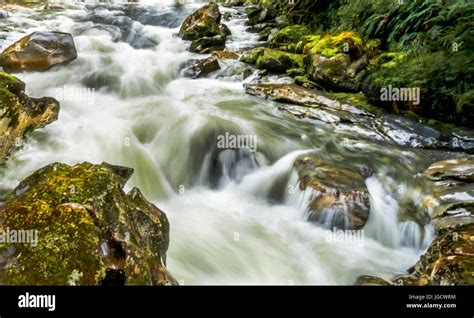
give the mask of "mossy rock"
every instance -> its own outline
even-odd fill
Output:
[[[415,272],[421,276],[429,276],[429,284],[434,285],[474,285],[474,259],[472,256],[474,252],[474,223],[470,223],[451,228],[441,235],[440,233],[431,244],[426,253],[421,256],[415,267]]]
[[[303,36],[310,34],[310,30],[306,26],[300,25],[293,25],[284,28],[275,33],[271,38],[268,43],[269,47],[273,48],[277,48],[284,51],[295,53],[302,53],[303,50],[297,51],[298,44]]]
[[[366,48],[361,38],[352,32],[343,32],[338,35],[327,35],[320,37],[304,38],[300,46],[304,43],[303,54],[305,54],[307,61],[307,70],[308,76],[313,80],[328,89],[340,91],[355,91],[359,90],[360,80],[358,76],[359,72],[365,68],[368,62]]]
[[[303,68],[304,66],[303,56],[299,54],[295,54],[268,48],[259,47],[251,50],[247,52],[241,57],[241,61],[251,64],[255,65],[260,69],[265,69],[269,71],[276,72],[284,72],[289,69],[294,69]]]
[[[220,34],[221,30],[219,26],[220,24],[221,15],[217,4],[213,3],[200,8],[196,11],[185,19],[179,31],[179,36],[184,40],[189,40],[193,41],[203,37],[212,37]]]
[[[38,236],[37,245],[12,243],[0,245],[0,284],[17,285],[90,285],[101,284],[107,270],[122,270],[125,276],[127,284],[175,284],[174,280],[165,268],[167,250],[169,242],[169,225],[165,214],[145,199],[137,188],[126,194],[122,189],[133,172],[130,168],[115,166],[105,163],[98,165],[84,163],[73,166],[59,163],[54,163],[40,169],[20,183],[16,189],[6,196],[1,204],[0,217],[3,221],[1,226],[2,230],[11,229],[37,230]]]
[[[350,55],[351,59],[354,60],[358,59],[366,53],[366,49],[365,45],[360,37],[356,34],[352,32],[343,32],[337,35],[332,35],[328,34],[315,41],[314,40],[308,43],[309,47],[306,49],[309,54],[316,54],[324,56],[330,58],[337,55],[342,53]]]
[[[13,76],[4,73],[0,73],[0,163],[3,163],[14,150],[22,147],[25,141],[25,136],[27,133],[51,123],[57,119],[59,111],[59,103],[54,99],[49,97],[37,98],[30,98],[24,93],[25,85],[22,81]]]

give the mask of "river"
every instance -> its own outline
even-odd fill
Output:
[[[171,226],[171,239],[167,267],[181,284],[353,284],[359,275],[374,275],[388,278],[403,273],[416,262],[433,237],[431,226],[420,227],[413,222],[398,220],[406,201],[419,202],[428,190],[418,176],[430,163],[446,156],[445,152],[401,147],[372,140],[351,129],[342,130],[323,122],[295,119],[277,108],[277,103],[245,94],[242,77],[234,71],[245,66],[236,61],[223,61],[221,70],[209,78],[191,79],[181,76],[183,63],[199,56],[187,51],[188,44],[176,35],[184,18],[203,3],[193,2],[177,9],[173,1],[149,1],[142,3],[140,12],[119,5],[83,6],[49,14],[37,14],[26,8],[11,11],[9,22],[2,21],[1,46],[12,43],[22,36],[37,30],[54,30],[73,33],[79,57],[69,65],[41,73],[21,73],[16,75],[27,84],[27,93],[31,96],[52,96],[60,99],[61,107],[58,120],[45,128],[33,132],[25,145],[0,171],[2,191],[11,189],[35,170],[52,162],[76,163],[86,161],[94,163],[106,162],[135,168],[135,173],[126,188],[139,187],[147,197],[168,214]],[[344,165],[360,162],[370,163],[375,172],[366,182],[371,198],[371,216],[364,229],[364,242],[328,242],[327,230],[305,220],[305,194],[298,189],[293,163],[299,154],[315,151],[320,157]],[[258,137],[256,154],[243,149],[214,158],[216,137],[227,132]],[[258,45],[258,35],[245,32],[245,17],[234,16],[227,24],[233,32],[226,45],[232,49]],[[108,16],[118,27],[107,30],[92,26]],[[279,182],[284,175],[289,175],[287,182]],[[215,170],[215,159],[222,170]],[[125,10],[132,21],[125,19]],[[237,9],[222,9],[232,13]],[[275,199],[276,192],[284,194]]]

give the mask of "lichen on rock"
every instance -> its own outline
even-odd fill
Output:
[[[37,247],[30,244],[3,244],[0,250],[0,283],[18,285],[66,285],[70,283],[72,274],[76,273],[74,283],[78,285],[92,285],[101,284],[108,270],[123,271],[128,285],[168,285],[177,283],[166,270],[166,253],[169,242],[169,224],[164,212],[146,200],[139,190],[135,188],[127,194],[122,189],[134,170],[104,163],[98,165],[84,163],[71,166],[60,163],[53,163],[38,170],[19,184],[17,188],[7,195],[0,206],[1,229],[15,229],[36,230],[38,234]]]

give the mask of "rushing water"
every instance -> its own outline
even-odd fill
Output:
[[[60,118],[52,124],[31,134],[24,148],[15,154],[1,172],[3,190],[10,189],[38,168],[55,161],[71,164],[86,161],[97,163],[104,161],[135,168],[135,172],[127,187],[137,186],[158,206],[167,213],[171,224],[171,242],[168,254],[168,268],[182,284],[352,284],[359,275],[370,274],[386,277],[403,272],[415,262],[431,239],[431,228],[420,229],[413,221],[400,221],[399,215],[406,201],[419,202],[425,188],[416,176],[441,153],[398,147],[369,140],[349,130],[343,131],[327,124],[291,118],[277,108],[275,103],[245,95],[241,78],[235,71],[243,67],[238,61],[222,62],[223,69],[213,78],[193,80],[181,77],[182,64],[198,56],[187,52],[187,44],[176,36],[180,23],[199,3],[189,4],[182,8],[174,6],[174,1],[147,1],[148,20],[129,13],[136,21],[128,27],[127,36],[121,38],[121,29],[92,28],[91,8],[80,7],[52,14],[33,14],[30,9],[19,9],[10,13],[9,21],[3,21],[2,45],[10,44],[23,35],[38,30],[58,30],[74,34],[79,57],[72,64],[41,73],[22,73],[17,76],[27,83],[27,93],[32,96],[56,96],[61,102]],[[376,173],[366,181],[371,197],[371,216],[365,228],[365,242],[328,243],[326,230],[305,221],[305,204],[308,194],[297,190],[297,179],[292,167],[296,156],[314,150],[321,158],[341,164],[370,163]],[[258,136],[258,150],[255,155],[246,151],[222,153],[216,158],[223,173],[215,170],[216,136],[226,132]],[[235,18],[227,23],[233,33],[227,45],[234,48],[256,45],[258,36],[245,32],[244,18]],[[98,17],[119,16],[118,7],[104,7],[95,10]],[[154,43],[153,47],[141,48],[145,43]],[[89,95],[86,87],[96,90]]]

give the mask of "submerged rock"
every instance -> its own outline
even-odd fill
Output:
[[[15,77],[4,73],[0,73],[0,162],[1,164],[10,154],[14,150],[23,146],[26,133],[45,126],[53,122],[58,118],[59,108],[59,102],[51,97],[33,98],[29,97],[24,93],[25,89],[25,84]]]
[[[371,169],[362,169],[359,171],[356,169],[349,169],[333,163],[329,163],[318,159],[313,156],[303,156],[296,160],[294,166],[298,174],[299,180],[299,186],[302,191],[311,191],[311,196],[307,206],[308,220],[322,225],[331,229],[334,227],[350,230],[362,228],[368,220],[370,212],[370,204],[368,191],[365,183],[366,173]]]
[[[73,38],[70,33],[54,32],[42,32],[38,31],[30,34],[22,38],[4,50],[0,55],[0,64],[6,72],[39,71],[45,71],[56,65],[66,64],[77,58],[77,54]]]
[[[176,284],[174,280],[165,268],[167,251],[169,243],[169,225],[165,214],[145,198],[138,189],[134,188],[127,195],[123,190],[124,185],[133,173],[133,169],[103,163],[99,165],[84,163],[73,166],[59,163],[53,163],[38,170],[19,184],[17,188],[5,197],[0,212],[3,229],[20,229],[37,231],[36,247],[31,244],[0,244],[0,284],[29,285],[92,285],[104,283],[110,284],[111,277],[105,274],[111,270],[124,272],[117,279],[121,280],[125,277],[127,284],[138,285],[165,285]]]

